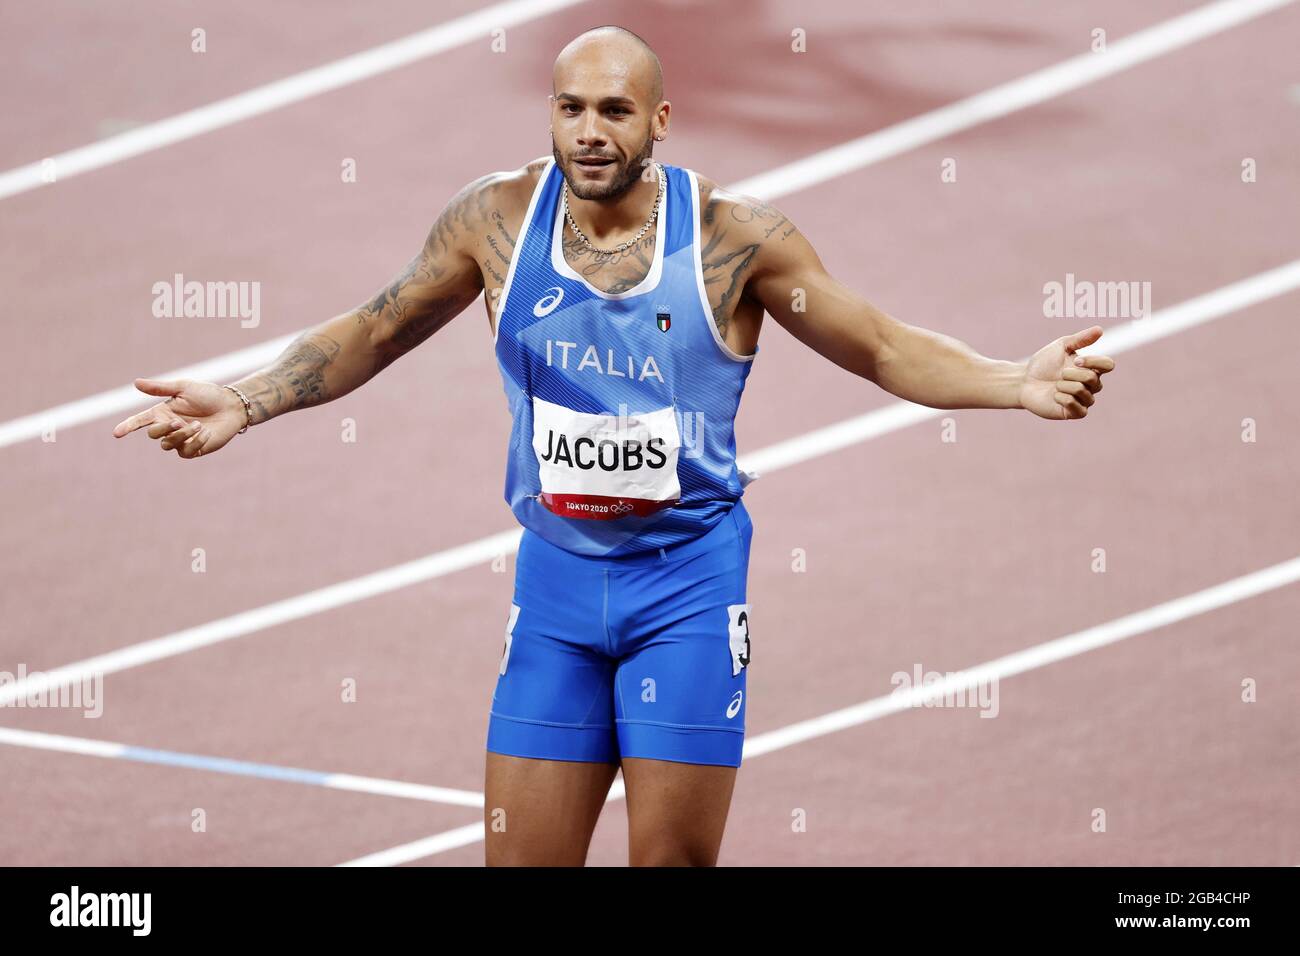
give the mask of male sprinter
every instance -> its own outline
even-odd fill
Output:
[[[582,865],[606,794],[621,765],[625,779],[632,865],[714,865],[742,752],[750,642],[746,579],[752,524],[741,499],[747,476],[736,469],[733,422],[766,312],[819,354],[903,399],[938,408],[1021,408],[1055,421],[1083,418],[1113,361],[1074,353],[1099,339],[1099,326],[1057,339],[1024,363],[986,359],[957,340],[894,320],[830,276],[801,232],[770,204],[725,190],[689,169],[653,162],[652,148],[670,129],[659,61],[643,39],[607,25],[574,38],[555,60],[550,105],[553,154],[512,171],[489,174],[466,185],[440,213],[420,254],[372,302],[304,331],[272,365],[235,383],[136,380],[141,391],[168,399],[116,426],[117,438],[140,428],[185,459],[213,453],[250,425],[343,396],[431,336],[482,294],[514,422],[508,452],[506,498],[524,530],[486,743],[486,863]]]

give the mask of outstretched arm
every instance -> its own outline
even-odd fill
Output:
[[[119,438],[147,425],[149,438],[162,439],[160,447],[188,459],[219,450],[246,426],[262,423],[286,412],[321,404],[351,392],[435,333],[469,305],[483,289],[482,276],[472,252],[472,231],[495,173],[468,184],[446,206],[431,229],[422,249],[396,278],[367,303],[303,331],[270,365],[225,387],[206,381],[136,379],[140,391],[167,399],[117,424],[113,435]]]
[[[465,186],[447,205],[431,229],[423,247],[399,275],[367,303],[305,331],[270,366],[234,383],[250,399],[253,425],[282,413],[327,402],[350,392],[437,332],[476,298],[483,289],[482,275],[468,248],[469,218],[475,213],[478,193],[489,176]]]
[[[734,197],[754,209],[754,241],[758,246],[747,290],[791,334],[839,366],[869,380],[902,399],[937,408],[1025,408],[1045,418],[1082,418],[1101,388],[1100,375],[1114,368],[1113,361],[1103,356],[1075,357],[1075,351],[1095,342],[1103,332],[1099,326],[1057,339],[1024,362],[990,359],[951,336],[901,322],[877,308],[829,274],[811,245],[794,225],[770,205],[747,197]]]

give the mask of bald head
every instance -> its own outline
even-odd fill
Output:
[[[566,89],[564,81],[572,77],[587,80],[598,79],[623,86],[625,94],[637,100],[644,109],[650,110],[663,99],[663,76],[659,59],[649,44],[635,33],[615,25],[605,25],[584,32],[568,43],[556,58],[553,70],[553,94],[558,94]]]
[[[580,199],[601,202],[620,202],[644,177],[653,161],[654,142],[666,135],[671,105],[663,97],[662,73],[658,57],[643,39],[622,27],[607,25],[584,32],[567,44],[555,59],[551,103],[552,153],[565,176],[571,193]],[[643,179],[652,192],[654,178]]]

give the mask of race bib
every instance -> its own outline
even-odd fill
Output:
[[[646,516],[678,502],[681,492],[676,469],[681,440],[675,409],[669,407],[645,413],[620,416],[583,413],[534,397],[532,445],[539,464],[542,503],[551,511],[564,517],[607,520],[630,515]]]

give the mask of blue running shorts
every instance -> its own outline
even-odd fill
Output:
[[[518,555],[514,595],[489,723],[487,750],[500,754],[554,760],[618,763],[623,756],[736,767],[740,766],[744,735],[746,674],[750,653],[746,582],[753,522],[739,499],[727,515],[703,536],[674,547],[621,557],[585,557],[557,547],[525,528]]]

